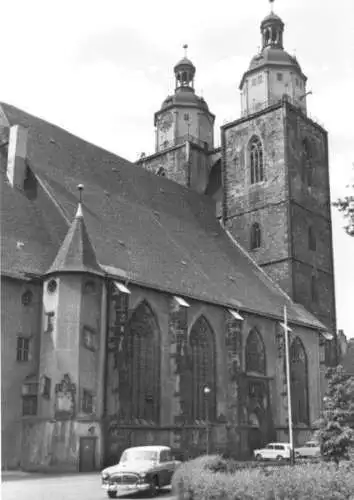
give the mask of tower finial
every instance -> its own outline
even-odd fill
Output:
[[[77,188],[79,192],[79,202],[81,205],[82,201],[82,193],[84,189],[84,185],[83,184],[79,184],[78,183]]]
[[[188,44],[184,44],[183,47],[183,48],[185,52],[184,56],[187,58],[187,54]]]
[[[82,217],[82,193],[84,189],[84,185],[83,184],[79,184],[78,183],[77,188],[79,192],[79,202],[77,211],[76,216],[77,217]]]
[[[269,2],[271,6],[271,13],[273,13],[273,6],[274,0],[269,0]]]

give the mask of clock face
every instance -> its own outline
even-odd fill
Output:
[[[167,112],[167,113],[162,114],[159,119],[159,126],[160,130],[165,132],[166,131],[171,127],[173,119],[172,113],[171,112]]]

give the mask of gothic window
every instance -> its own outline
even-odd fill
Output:
[[[160,384],[159,380],[160,372],[160,355],[159,328],[154,315],[149,305],[144,300],[135,310],[128,325],[127,337],[128,347],[127,351],[128,365],[128,376],[131,398],[131,418],[136,419],[142,419],[147,421],[158,423],[159,419],[160,399]]]
[[[29,361],[29,355],[30,339],[27,337],[19,336],[17,339],[17,345],[16,360],[20,362],[25,362]]]
[[[266,364],[265,347],[262,338],[257,329],[253,328],[250,332],[247,338],[246,347],[246,371],[259,373],[265,375],[266,373]]]
[[[310,142],[307,138],[304,138],[302,142],[302,181],[308,185],[308,186],[312,186],[313,169],[312,162],[312,148]]]
[[[252,224],[250,238],[250,249],[252,250],[260,248],[261,244],[261,229],[259,223],[255,222],[257,223]]]
[[[316,236],[314,230],[314,229],[311,225],[308,229],[308,246],[310,250],[315,251],[316,249]]]
[[[290,359],[291,387],[292,389],[291,394],[292,404],[293,422],[295,425],[300,423],[305,424],[309,423],[308,385],[308,368],[306,352],[300,338],[296,337],[292,343],[290,349]]]
[[[263,158],[263,151],[262,144],[259,138],[255,136],[251,140],[249,144],[250,166],[250,178],[251,184],[254,184],[263,181],[264,177]]]
[[[192,328],[190,335],[192,370],[192,420],[206,420],[208,418],[212,420],[216,418],[216,394],[215,371],[215,349],[214,334],[208,322],[204,316],[201,316],[195,323]],[[205,394],[204,390],[207,385],[210,389],[209,395]]]

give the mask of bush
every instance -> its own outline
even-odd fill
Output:
[[[305,464],[293,467],[289,466],[273,466],[265,468],[246,468],[238,469],[237,462],[230,462],[218,456],[204,456],[181,465],[175,473],[172,480],[173,491],[179,500],[294,500],[354,500],[354,470],[353,463],[344,463],[338,468],[331,464]]]

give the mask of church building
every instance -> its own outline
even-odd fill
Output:
[[[178,459],[205,453],[208,441],[212,453],[225,453],[239,458],[251,456],[252,450],[270,441],[289,441],[283,319],[286,310],[289,329],[292,414],[295,444],[301,444],[311,436],[322,405],[325,366],[336,364],[336,329],[327,132],[307,116],[307,80],[296,58],[288,54],[283,48],[284,22],[272,12],[261,23],[262,46],[240,81],[241,117],[221,127],[221,148],[214,147],[214,117],[205,100],[194,92],[196,68],[186,55],[174,66],[175,92],[166,98],[154,116],[156,152],[133,163],[89,143],[56,126],[7,104],[0,104],[1,237],[1,339],[2,467],[30,470],[90,471],[117,462],[124,447],[157,443],[170,446]]]

